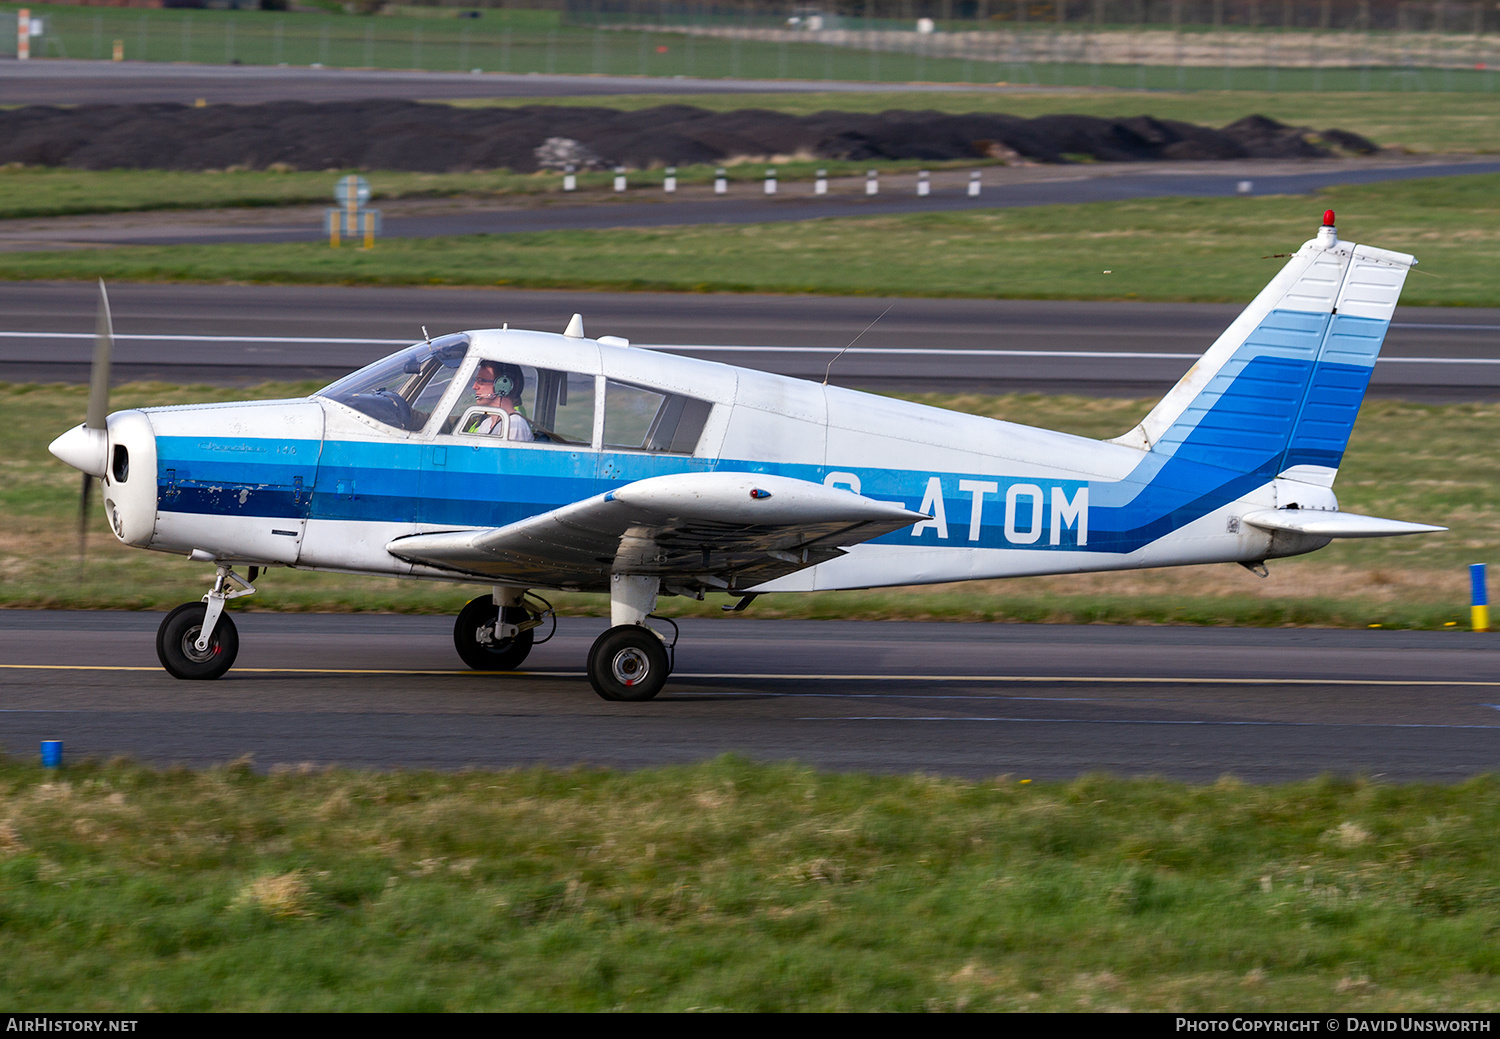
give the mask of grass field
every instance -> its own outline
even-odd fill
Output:
[[[684,768],[420,774],[285,770],[259,775],[244,763],[204,772],[146,770],[126,763],[72,766],[56,773],[0,760],[0,1000],[13,1011],[793,1010],[1163,1010],[1492,1011],[1496,1010],[1500,785],[1491,777],[1448,786],[1327,780],[1251,788],[1227,779],[1209,787],[1088,777],[1066,784],[824,774],[727,758]]]
[[[95,213],[222,208],[257,208],[307,204],[334,205],[334,188],[343,175],[325,171],[316,172],[231,170],[194,172],[154,170],[118,170],[100,171],[0,165],[0,219],[37,218]],[[385,171],[366,174],[375,203],[397,199],[457,197],[491,200],[521,196],[563,195],[561,176],[554,172],[519,174],[501,170],[442,174]],[[821,168],[831,176],[864,176],[870,162],[798,161],[776,165],[779,180],[811,180]],[[611,193],[613,170],[579,172],[577,201],[599,202],[598,193]],[[884,172],[994,165],[993,159],[978,163],[904,160],[876,164]],[[677,168],[679,185],[712,184],[718,166],[699,165]],[[730,182],[757,183],[764,180],[766,165],[746,162],[725,169]],[[631,188],[661,187],[665,170],[630,171]]]
[[[1468,626],[1467,564],[1500,560],[1500,514],[1491,489],[1500,483],[1500,456],[1491,448],[1500,432],[1500,404],[1431,406],[1371,400],[1361,414],[1337,487],[1342,507],[1352,511],[1448,525],[1450,534],[1338,543],[1305,558],[1274,562],[1265,581],[1232,564],[1187,569],[1023,579],[877,591],[764,596],[746,614],[758,617],[1340,626],[1442,629]],[[84,387],[0,386],[0,542],[0,607],[165,609],[203,595],[210,569],[178,557],[123,548],[110,534],[96,505],[86,569],[78,565],[74,532],[80,477],[47,454],[46,444],[85,412]],[[475,586],[277,570],[260,579],[256,596],[233,603],[235,609],[455,613],[479,591]],[[1152,402],[1018,396],[929,396],[925,403],[1096,437],[1116,436],[1137,422]],[[310,393],[313,384],[263,386],[251,390],[142,384],[117,388],[111,408]],[[605,597],[576,593],[548,595],[564,614],[605,615]],[[674,616],[721,616],[721,596],[703,603],[669,596],[661,601],[661,612]]]
[[[1281,266],[1281,259],[1314,233],[1325,207],[1336,208],[1343,238],[1416,253],[1421,262],[1402,295],[1404,305],[1500,306],[1500,176],[1486,175],[1324,189],[1312,198],[1275,196],[1216,199],[1151,199],[1128,202],[735,226],[714,225],[380,241],[374,249],[329,249],[325,243],[131,247],[0,254],[0,278],[379,284],[437,284],[642,290],[770,292],[1007,298],[1052,298],[1248,302]]]
[[[966,57],[947,56],[942,40],[912,33],[909,18],[860,25],[878,31],[903,30],[880,42],[866,35],[839,47],[828,35],[763,39],[742,31],[732,38],[681,32],[694,18],[665,8],[632,25],[604,25],[619,15],[590,23],[582,13],[487,8],[479,19],[458,19],[454,9],[407,7],[380,17],[349,17],[336,13],[160,9],[120,10],[27,4],[32,16],[44,19],[47,31],[32,43],[33,58],[110,59],[117,49],[124,60],[141,61],[412,69],[464,72],[885,82],[928,82],[1170,90],[1263,89],[1268,91],[1441,92],[1495,92],[1492,51],[1459,37],[1365,35],[1357,67],[1322,61],[1306,68],[1290,51],[1278,58],[1286,33],[1264,31],[1261,52],[1246,57],[1254,65],[1178,64],[1170,44],[1142,51],[1130,25],[1082,26],[1083,32],[1054,34],[1042,24],[1016,38],[994,31]],[[1101,28],[1116,40],[1113,62],[1077,53],[1077,46]],[[758,19],[719,19],[720,27],[778,29],[786,23],[768,11]],[[956,22],[946,28],[969,33],[984,23]],[[14,54],[13,37],[0,37],[0,54]],[[1074,53],[1051,46],[1071,39]],[[5,4],[0,12],[9,16],[21,5]]]

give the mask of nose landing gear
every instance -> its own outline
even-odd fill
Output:
[[[181,605],[169,613],[158,629],[156,644],[159,661],[173,677],[185,680],[214,680],[225,674],[235,662],[239,646],[237,630],[231,618],[222,612],[228,599],[255,593],[254,585],[234,573],[230,566],[222,564],[217,567],[214,588],[199,602]],[[252,580],[259,568],[250,568]]]

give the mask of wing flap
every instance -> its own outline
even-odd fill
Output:
[[[649,478],[503,527],[413,535],[391,541],[387,551],[409,561],[510,582],[551,587],[604,588],[611,573],[658,574],[678,586],[700,589],[749,587],[840,555],[844,548],[907,526],[926,517],[897,503],[883,502],[840,489],[781,476],[740,473],[688,473]]]
[[[1334,511],[1303,509],[1272,509],[1248,513],[1242,517],[1243,522],[1267,530],[1292,532],[1327,538],[1370,538],[1446,531],[1446,527],[1423,524]]]

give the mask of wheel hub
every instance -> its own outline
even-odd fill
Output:
[[[218,654],[219,647],[216,639],[211,639],[207,649],[202,651],[198,650],[197,643],[202,631],[201,625],[196,625],[187,629],[184,633],[181,640],[181,649],[184,656],[194,663],[202,663],[210,660]]]
[[[633,686],[644,680],[650,672],[650,665],[647,657],[640,649],[628,648],[616,654],[611,662],[611,668],[615,679],[625,686]]]

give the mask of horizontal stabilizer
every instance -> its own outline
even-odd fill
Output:
[[[1265,530],[1294,532],[1318,537],[1335,538],[1370,538],[1445,531],[1446,527],[1334,511],[1303,509],[1272,509],[1252,512],[1243,516],[1241,521]]]

